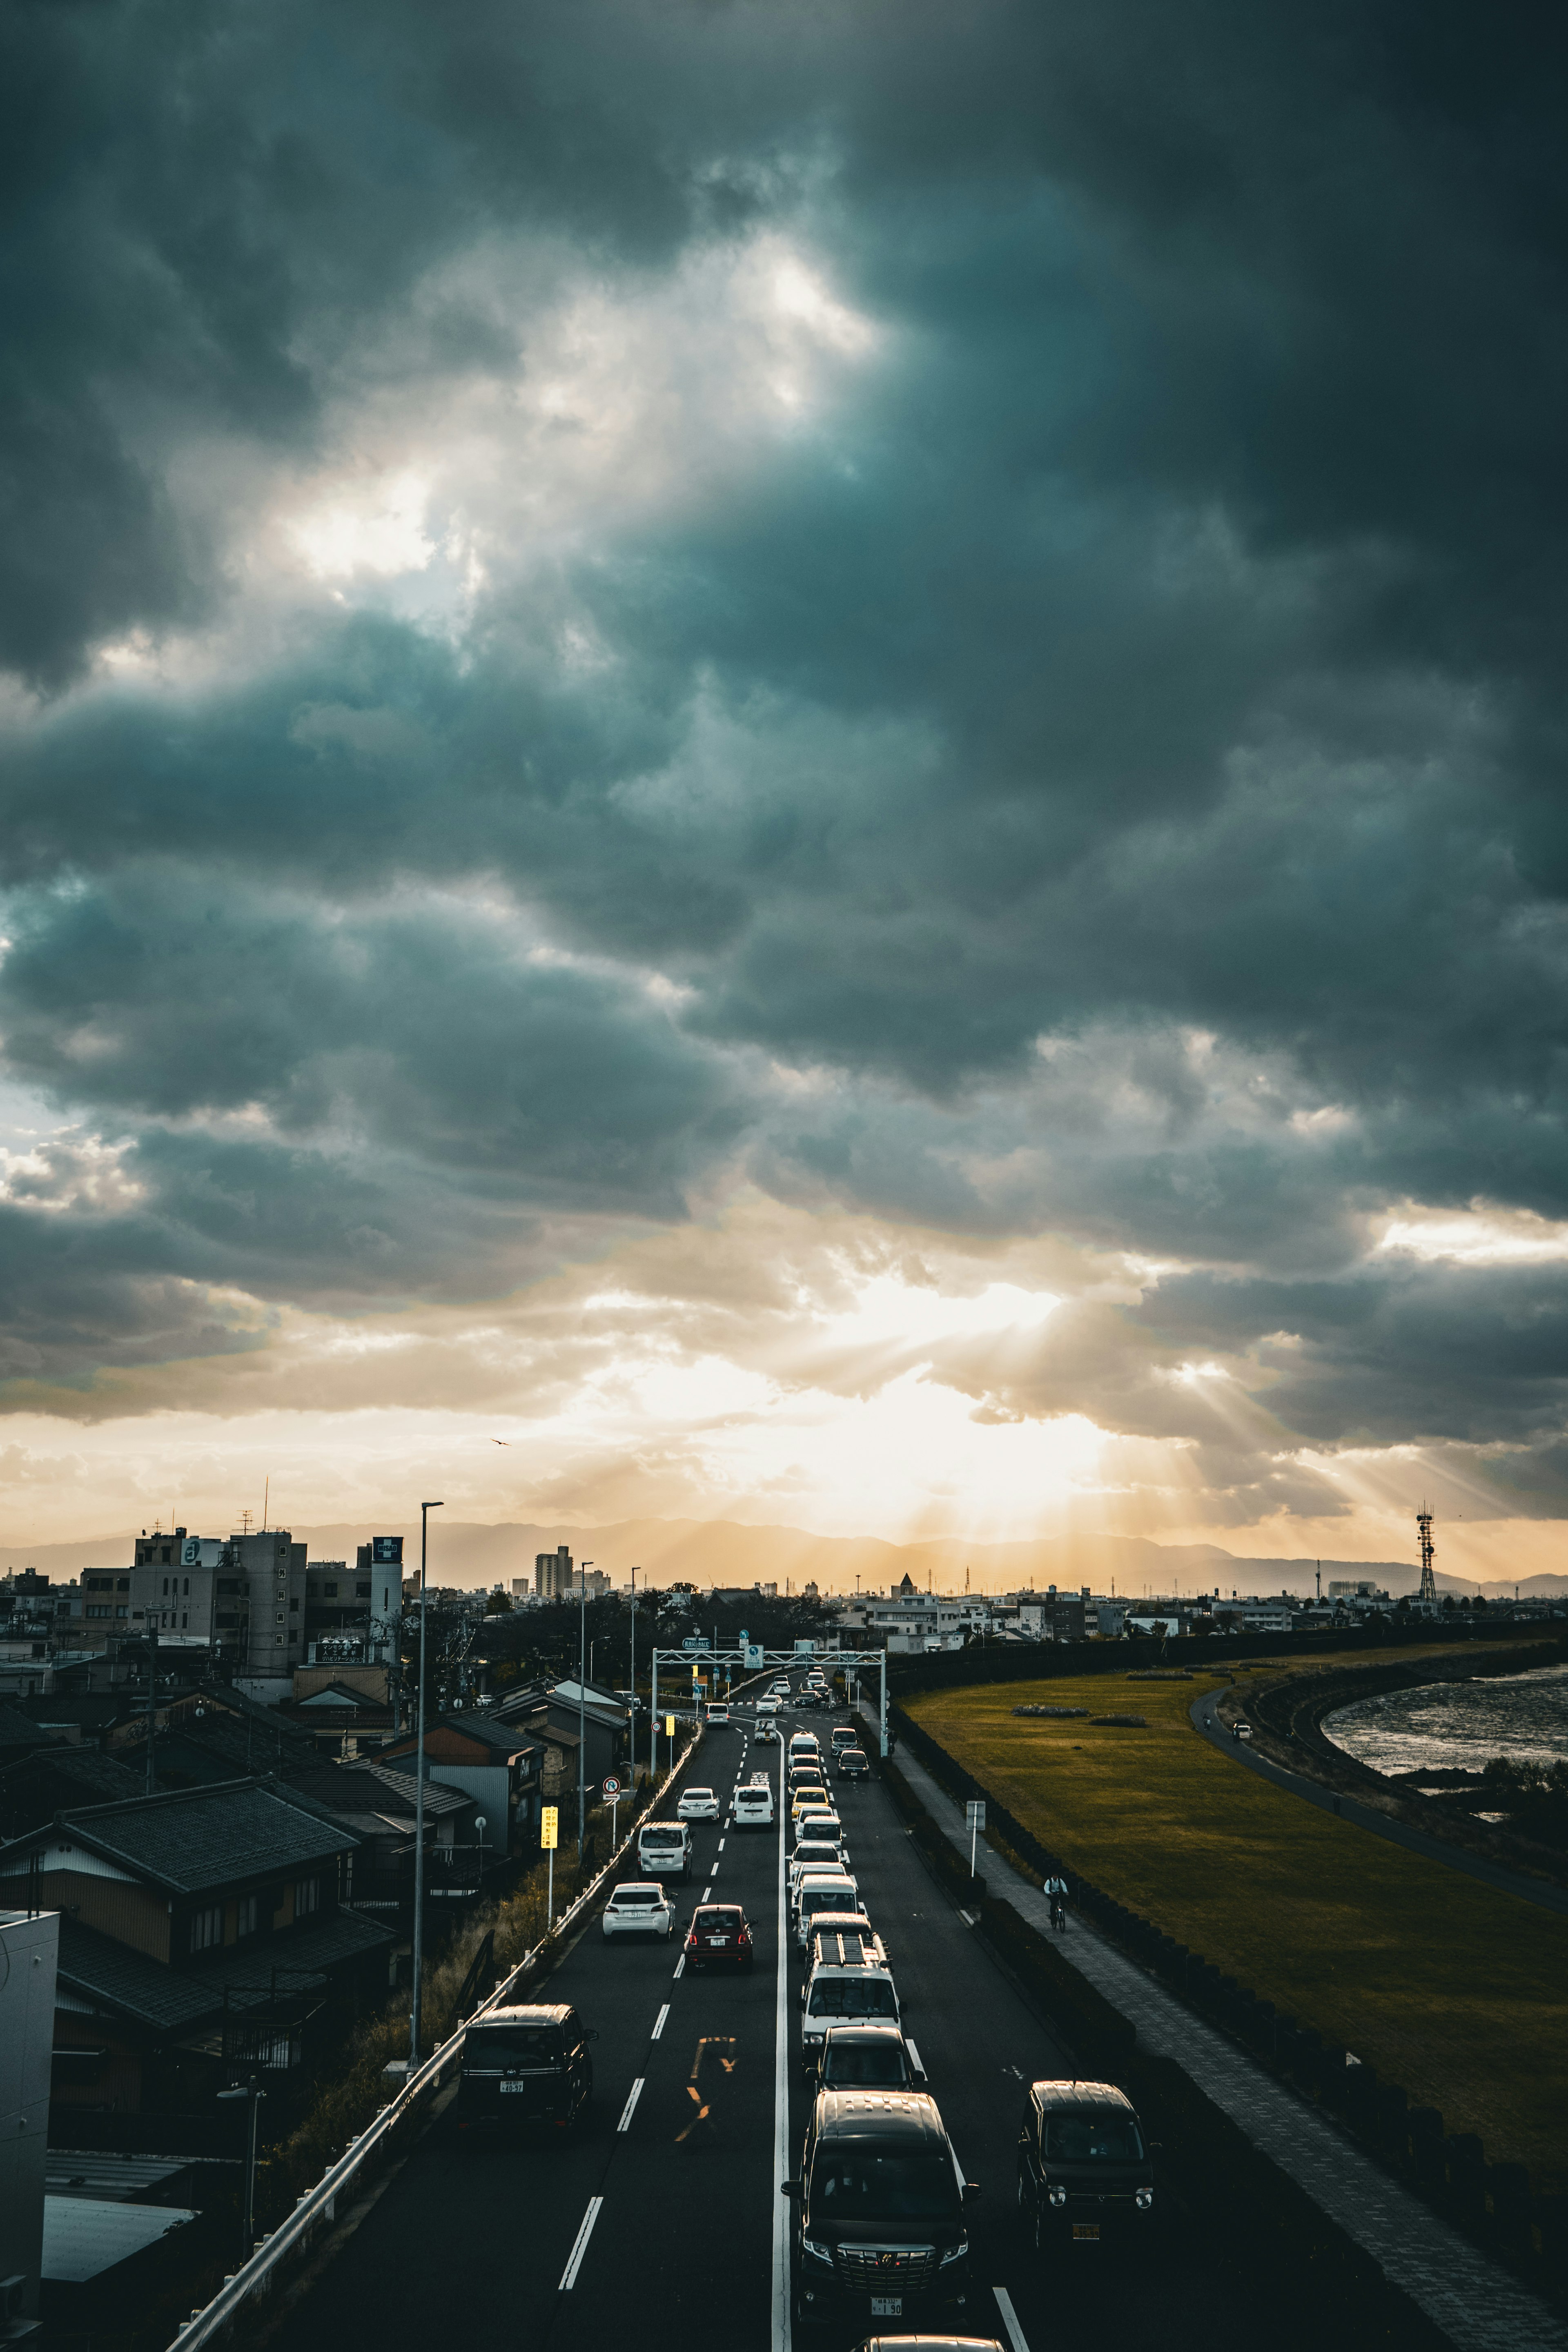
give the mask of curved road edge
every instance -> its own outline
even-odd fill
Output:
[[[1568,1916],[1568,1891],[1528,1877],[1384,1815],[1352,1796],[1339,1794],[1305,1775],[1292,1772],[1260,1754],[1247,1742],[1233,1738],[1214,1714],[1216,1702],[1236,1687],[1227,1683],[1212,1688],[1192,1703],[1188,1711],[1194,1731],[1233,1760],[1335,1818],[1372,1832],[1415,1853],[1469,1875],[1494,1889],[1563,1916]]]

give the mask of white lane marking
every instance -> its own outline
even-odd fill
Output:
[[[618,2133],[624,2133],[628,2130],[636,2106],[644,2084],[645,2078],[636,2078],[616,2128]]]
[[[912,2064],[922,2074],[925,2071],[916,2043],[906,2035],[905,2042]]]
[[[667,2002],[660,2010],[649,2040],[656,2041],[660,2038],[669,2012],[670,2004]]]
[[[785,1842],[781,1835],[778,1865],[773,2212],[771,2352],[792,2352],[790,2270],[791,2210],[783,2197],[783,2184],[789,2176],[787,2146],[789,2120],[787,2072]],[[784,1757],[780,1758],[780,1811],[782,1815],[785,1790]]]
[[[705,1889],[701,1900],[705,1905],[709,1900],[711,1895],[711,1884]]]
[[[992,2291],[1005,2329],[1012,2352],[1030,2352],[1027,2341],[1022,2330],[1007,2291],[1000,2286],[994,2286]]]
[[[718,1851],[721,1853],[725,1843],[725,1840],[722,1835],[719,1843]]]
[[[604,2202],[602,2194],[591,2198],[557,2292],[567,2292],[574,2287],[594,2228]]]
[[[673,1973],[672,1980],[679,1980],[683,1974],[686,1956],[683,1950],[679,1959]]]

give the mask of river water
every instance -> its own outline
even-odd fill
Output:
[[[1478,1770],[1497,1755],[1545,1763],[1568,1759],[1568,1667],[1560,1666],[1513,1676],[1434,1685],[1360,1700],[1324,1717],[1322,1727],[1328,1737],[1363,1765],[1386,1774],[1449,1769]]]

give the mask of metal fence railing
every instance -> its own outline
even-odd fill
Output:
[[[231,2274],[210,2302],[181,2324],[174,2342],[178,2352],[194,2352],[222,2336],[282,2283],[285,2272],[303,2258],[323,2230],[335,2221],[339,2199],[372,2164],[429,2095],[442,2086],[460,2055],[468,2025],[489,2010],[512,2000],[546,1947],[533,1947],[406,2082],[395,2096],[350,2144],[315,2188],[300,2198],[292,2213],[257,2244],[248,2260]],[[591,1882],[551,1928],[552,1938],[558,1940],[595,1901],[647,1817],[647,1808]],[[657,1803],[686,1769],[703,1736],[700,1726],[677,1762],[660,1782],[649,1804]]]

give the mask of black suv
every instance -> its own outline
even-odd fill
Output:
[[[1018,2199],[1020,2214],[1037,2251],[1056,2243],[1083,2246],[1110,2242],[1125,2248],[1144,2242],[1154,2226],[1153,2152],[1130,2101],[1119,2088],[1102,2083],[1044,2080],[1027,2086],[1018,2138]]]
[[[966,2305],[969,2290],[969,2249],[964,2208],[979,2189],[963,2181],[933,2097],[918,2093],[824,2089],[817,2094],[805,2143],[801,2179],[785,2182],[783,2192],[796,2203],[795,2313],[798,2326],[822,2321],[929,2323],[949,2307]]]
[[[459,2129],[511,2128],[539,2122],[569,2128],[593,2094],[593,2064],[586,2045],[598,2035],[584,2029],[575,2009],[564,2003],[496,2008],[468,2026],[465,2035],[458,2106]]]

